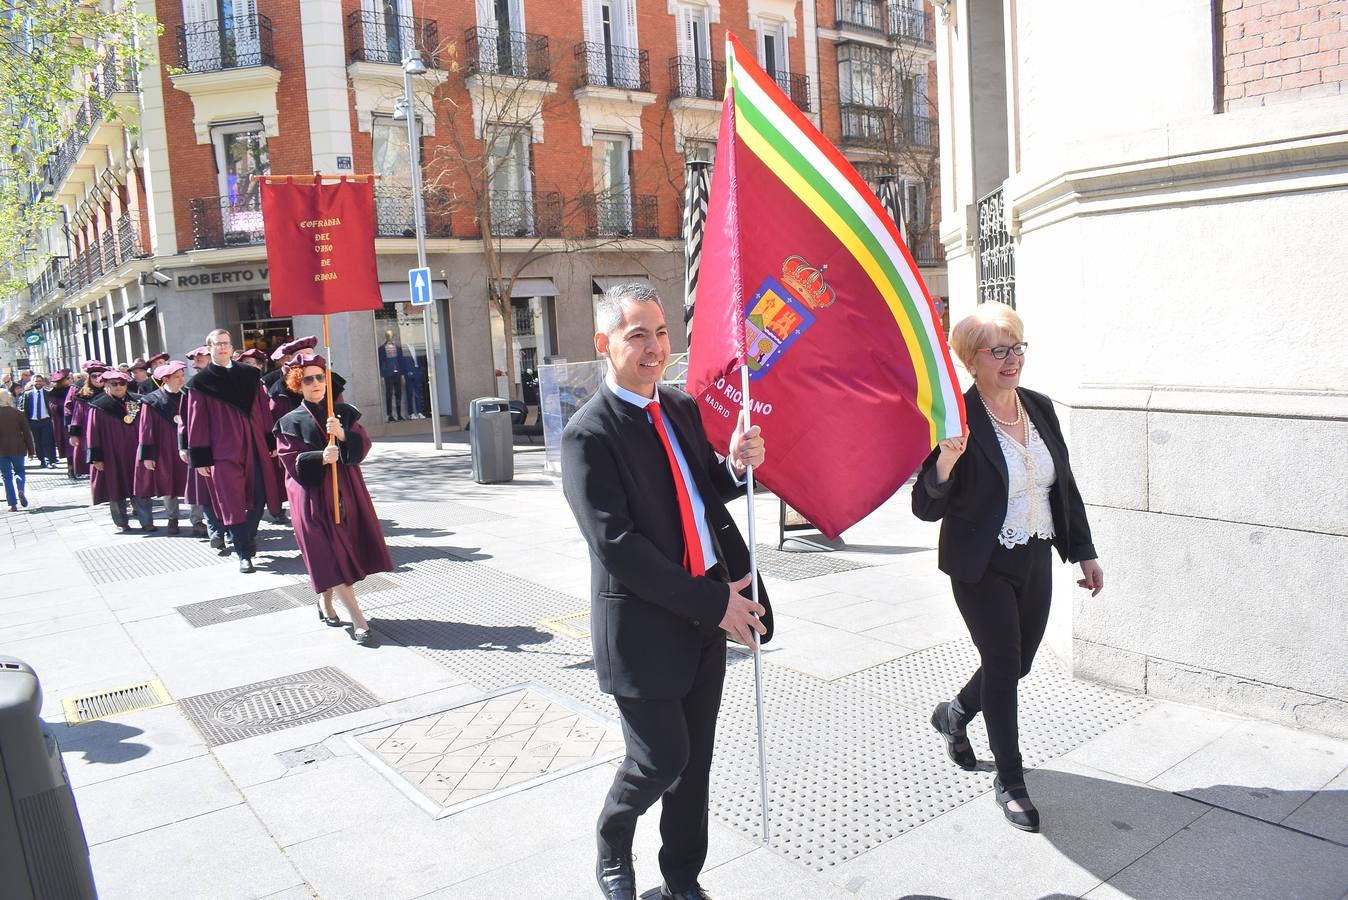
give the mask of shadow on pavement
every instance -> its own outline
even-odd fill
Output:
[[[555,635],[530,626],[493,626],[424,619],[393,619],[373,618],[371,627],[405,646],[435,650],[453,651],[460,650],[491,650],[503,652],[524,652],[523,647],[545,644],[552,640]]]
[[[481,553],[478,548],[466,548],[442,546],[412,547],[395,545],[388,548],[395,567],[394,571],[402,572],[410,571],[410,565],[431,560],[479,561],[493,558],[490,554]]]
[[[145,756],[152,749],[146,744],[128,742],[133,738],[143,734],[143,730],[113,721],[99,720],[74,726],[64,723],[48,723],[47,727],[58,743],[63,754],[81,753],[85,762],[99,764],[119,764]]]

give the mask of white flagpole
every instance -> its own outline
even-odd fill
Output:
[[[770,838],[769,822],[764,700],[762,673],[761,651],[757,632],[751,632],[753,656],[760,783],[761,815],[761,833],[763,845],[768,846]],[[754,499],[755,480],[752,465],[746,470],[746,493],[748,505],[747,523],[751,582],[751,598],[755,604],[759,603],[759,588],[756,561],[756,523]],[[742,378],[742,406],[745,431],[751,426],[751,414],[749,370],[746,362],[741,368]]]

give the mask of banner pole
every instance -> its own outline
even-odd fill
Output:
[[[323,341],[327,366],[325,372],[327,414],[330,419],[334,414],[333,382],[331,364],[331,353],[329,339],[329,322],[328,313],[323,313]],[[338,463],[332,463],[331,480],[333,491],[334,521],[337,525],[341,523],[338,474]],[[335,435],[328,434],[328,441],[330,447],[335,441]]]
[[[769,822],[764,700],[761,651],[757,632],[752,632],[757,733],[761,810],[761,837],[763,845],[768,846],[770,839]],[[759,603],[759,589],[756,559],[756,521],[754,499],[755,478],[752,465],[746,470],[746,494],[748,505],[747,527],[750,559],[751,597],[755,604]],[[749,371],[747,363],[741,366],[742,379],[742,407],[745,431],[751,426],[750,413],[751,408]]]

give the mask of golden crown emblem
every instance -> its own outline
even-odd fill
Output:
[[[810,266],[804,258],[798,255],[793,255],[784,260],[782,267],[782,282],[787,287],[812,309],[817,310],[831,306],[836,300],[834,289],[825,281],[824,275],[827,265],[817,268]]]

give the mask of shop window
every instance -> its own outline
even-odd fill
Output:
[[[382,398],[385,422],[427,418],[430,411],[423,313],[409,303],[387,303],[375,313],[375,357],[382,387]]]

